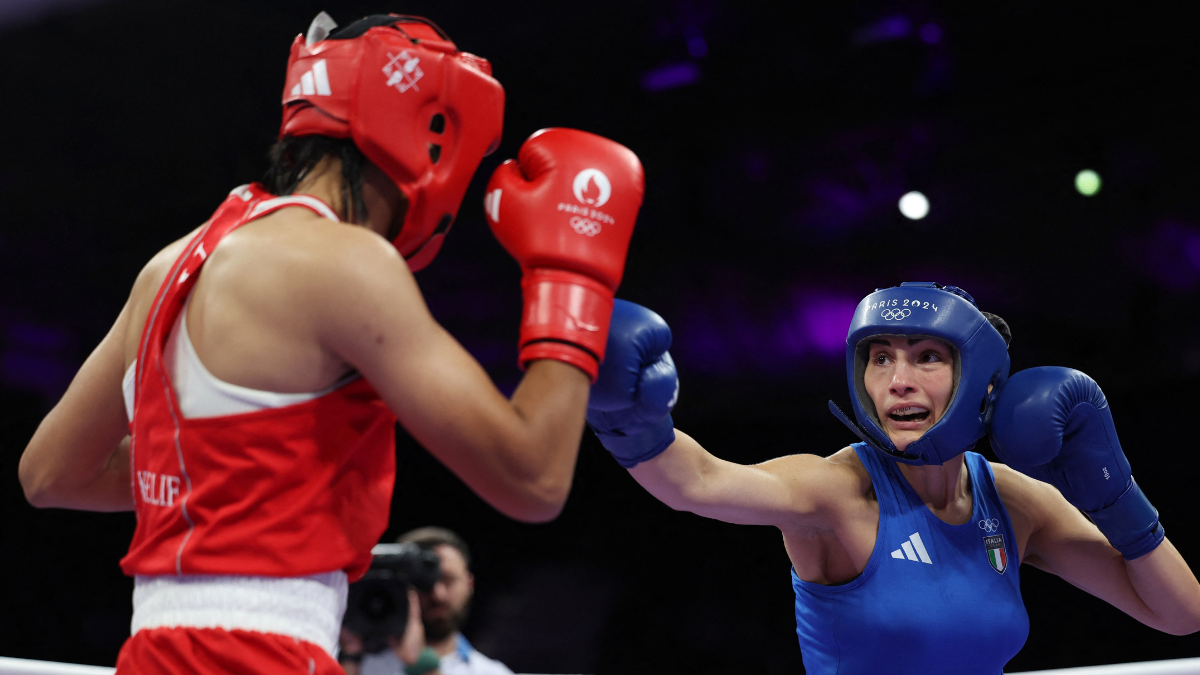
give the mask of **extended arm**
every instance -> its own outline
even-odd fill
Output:
[[[672,508],[735,524],[770,525],[787,530],[811,524],[835,501],[835,495],[850,474],[841,470],[829,460],[813,455],[796,455],[781,457],[756,465],[741,465],[716,458],[689,436],[676,430],[676,439],[661,455],[630,468],[630,475],[656,498]]]
[[[54,507],[101,511],[131,510],[134,506],[130,478],[128,424],[122,398],[123,342],[130,312],[127,304],[109,332],[85,362],[62,398],[43,420],[22,455],[19,466],[19,477],[28,502],[39,508]]]
[[[604,445],[644,488],[669,507],[732,523],[773,525],[786,530],[818,521],[829,509],[853,475],[835,462],[812,455],[788,455],[751,467],[715,458],[688,435],[673,429],[670,413],[678,394],[678,379],[673,361],[667,351],[671,342],[670,328],[657,314],[634,303],[615,301],[606,359],[590,395],[588,421]]]

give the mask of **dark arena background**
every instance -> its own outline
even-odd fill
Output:
[[[489,58],[508,95],[504,142],[481,166],[439,260],[417,276],[435,316],[479,359],[506,393],[515,386],[520,271],[489,233],[481,206],[486,179],[535,129],[572,126],[611,137],[636,151],[645,165],[647,190],[619,296],[655,308],[672,325],[682,387],[675,423],[723,458],[747,464],[797,452],[828,454],[855,440],[826,410],[826,399],[847,403],[843,340],[853,307],[871,289],[913,279],[960,285],[1013,326],[1012,366],[1065,365],[1090,373],[1104,388],[1136,477],[1161,513],[1168,536],[1194,566],[1200,559],[1196,501],[1200,370],[1200,108],[1196,92],[1200,47],[1190,13],[1148,5],[910,2],[790,3],[720,0],[447,2],[84,0],[0,0],[0,588],[0,655],[111,666],[129,629],[132,583],[117,567],[133,530],[133,515],[32,509],[17,484],[17,461],[36,426],[115,318],[140,267],[159,249],[202,223],[232,187],[260,178],[276,131],[288,45],[321,9],[343,24],[366,14],[390,11],[431,16],[462,48]],[[478,592],[466,633],[478,648],[522,673],[801,673],[788,564],[777,530],[725,524],[670,510],[644,492],[586,431],[573,490],[562,517],[547,525],[520,525],[491,510],[399,429],[399,474],[387,537],[427,523],[451,527],[474,546]],[[1020,574],[1032,632],[1009,671],[1200,656],[1200,637],[1159,634],[1054,577],[1025,566]],[[897,205],[912,190],[928,197],[928,215],[909,220]]]

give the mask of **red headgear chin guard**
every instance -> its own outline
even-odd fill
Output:
[[[439,251],[479,163],[499,145],[503,120],[504,93],[487,60],[459,50],[443,31],[425,18],[396,15],[373,15],[328,35],[334,23],[323,13],[315,19],[307,37],[298,35],[292,45],[283,98],[283,119],[280,136],[322,135],[352,139],[360,151],[389,177],[407,197],[408,209],[394,244],[414,272],[425,267]]]

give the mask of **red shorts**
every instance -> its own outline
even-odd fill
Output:
[[[330,655],[318,646],[292,637],[252,631],[181,627],[145,629],[140,630],[127,640],[118,655],[117,675],[215,675],[222,674],[255,675],[294,674],[299,675],[344,675],[343,669]]]

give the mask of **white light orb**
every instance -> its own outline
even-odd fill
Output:
[[[1078,192],[1084,196],[1093,196],[1101,189],[1101,179],[1097,172],[1090,169],[1086,169],[1079,172],[1075,178],[1075,186]]]
[[[930,207],[929,202],[925,195],[917,191],[912,191],[903,195],[900,199],[898,205],[900,212],[907,218],[913,220],[919,220],[923,218],[928,214]]]

